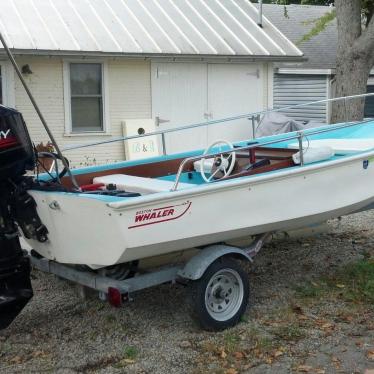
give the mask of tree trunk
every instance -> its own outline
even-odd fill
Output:
[[[374,63],[374,19],[371,19],[366,29],[362,30],[361,13],[361,0],[335,0],[338,29],[338,46],[337,57],[335,97],[363,94],[367,92],[367,83],[371,69]],[[356,120],[363,120],[365,99],[355,99],[353,100],[340,101],[332,104],[332,123]]]
[[[363,94],[367,92],[367,83],[371,69],[371,65],[363,58],[359,58],[352,56],[352,52],[348,51],[338,56],[336,71],[336,76],[335,97],[341,97],[345,96]],[[332,123],[351,121],[358,121],[363,120],[365,99],[361,98],[362,99],[349,99],[333,103],[332,110]]]

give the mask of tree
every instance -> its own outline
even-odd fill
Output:
[[[367,93],[367,82],[372,68],[374,64],[374,6],[372,0],[335,0],[338,34],[338,43],[336,73],[336,82],[335,97]],[[339,102],[333,105],[332,118],[332,122],[340,122],[345,120],[348,112],[348,120],[362,120],[364,113],[364,106],[365,100],[361,99],[348,100],[347,103]]]
[[[337,21],[338,35],[338,45],[336,66],[335,87],[334,97],[346,96],[367,93],[367,83],[371,70],[374,65],[374,0],[265,0],[262,2],[283,5],[295,4],[324,5],[334,4]],[[352,120],[363,120],[365,99],[356,99],[345,102],[341,101],[336,103],[332,106],[332,122],[341,122],[347,119]],[[315,34],[321,31],[321,27],[317,28],[309,35],[303,36],[309,40]],[[333,18],[327,18],[321,21],[320,25],[325,26]]]

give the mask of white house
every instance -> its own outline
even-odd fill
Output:
[[[111,139],[123,135],[123,122],[130,119],[155,119],[156,129],[173,128],[187,124],[206,121],[264,109],[272,106],[273,90],[273,62],[302,61],[302,52],[265,18],[260,26],[257,8],[246,0],[0,0],[0,29],[13,52],[26,80],[62,149],[70,145]],[[252,136],[250,122],[245,119],[224,126],[207,127],[166,135],[167,153],[204,146],[213,140],[223,138],[234,140]],[[13,70],[3,54],[0,64],[1,72],[1,100],[6,105],[15,107],[22,112],[30,130],[33,140],[37,143],[48,139],[32,106]],[[118,142],[66,152],[75,165],[108,162],[125,158],[124,142]]]

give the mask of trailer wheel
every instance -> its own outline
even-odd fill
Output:
[[[236,261],[228,257],[222,257],[211,264],[200,279],[192,283],[192,300],[194,309],[194,313],[198,321],[204,329],[218,331],[236,325],[245,311],[248,304],[249,294],[249,279],[248,275]]]

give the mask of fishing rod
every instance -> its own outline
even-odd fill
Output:
[[[67,161],[63,155],[58,144],[45,119],[30,90],[25,81],[23,77],[20,69],[2,34],[0,31],[0,40],[10,61],[12,64],[23,86],[43,125],[54,147],[58,156],[66,169],[68,174],[72,181],[73,186],[80,192],[80,188],[77,182],[75,177],[72,172]]]

